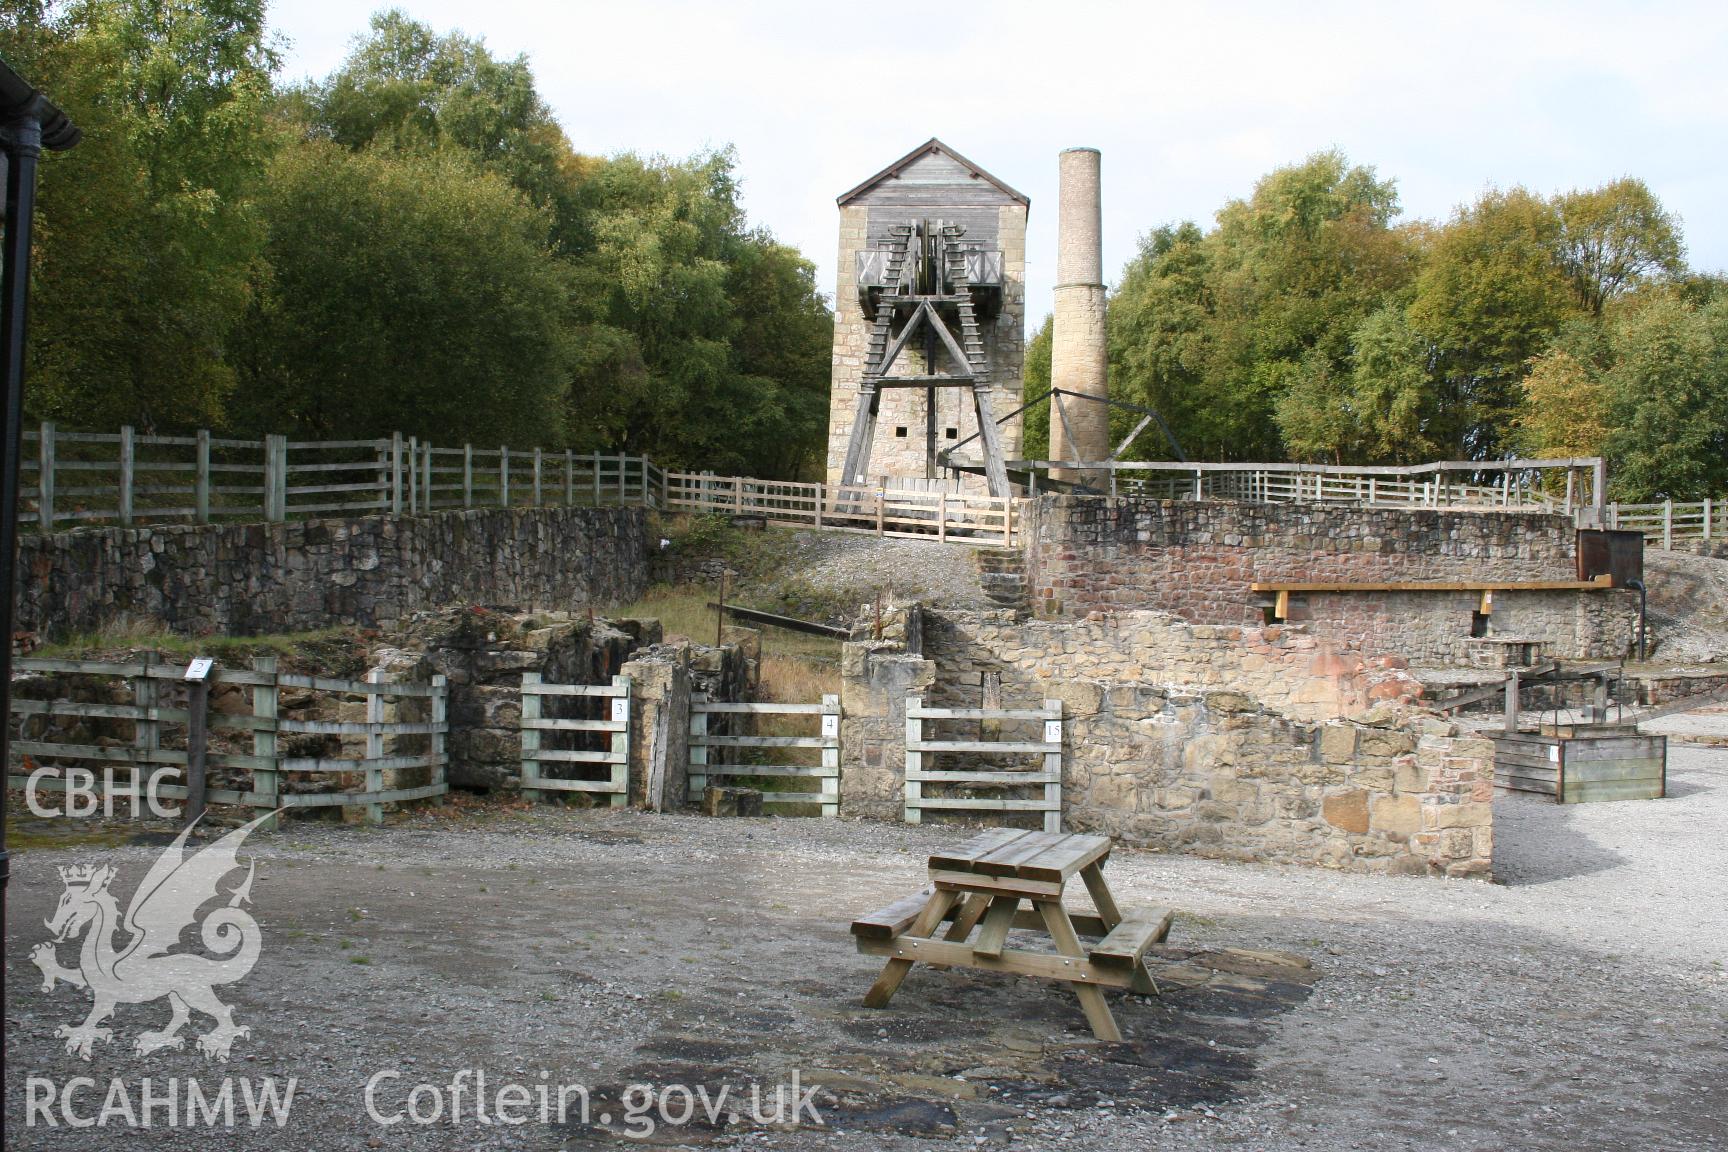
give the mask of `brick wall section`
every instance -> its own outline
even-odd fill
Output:
[[[1142,498],[1047,495],[1026,506],[1025,539],[1035,598],[1049,602],[1042,611],[1075,617],[1097,608],[1159,608],[1201,623],[1251,623],[1260,618],[1248,585],[1258,580],[1355,581],[1497,579],[1504,580],[1573,579],[1573,530],[1565,517],[1545,514],[1432,511],[1218,501],[1173,501]]]
[[[1492,746],[1409,704],[1418,687],[1393,658],[1364,659],[1299,626],[1253,627],[1190,625],[1161,612],[1132,612],[1084,622],[1022,620],[1012,613],[924,612],[921,655],[882,645],[848,645],[844,666],[848,735],[842,803],[858,814],[898,819],[903,774],[903,707],[891,713],[909,686],[940,704],[977,706],[983,674],[1000,676],[1005,706],[1025,707],[1049,698],[1064,702],[1064,827],[1107,832],[1126,843],[1236,859],[1314,864],[1358,871],[1465,876],[1488,875],[1492,856]],[[854,731],[880,744],[874,757],[852,745]]]
[[[1196,623],[1247,625],[1262,620],[1261,596],[1251,591],[1252,583],[1271,581],[1348,582],[1575,579],[1574,531],[1567,517],[1542,513],[1380,509],[1358,507],[1051,495],[1025,505],[1024,544],[1032,601],[1040,617],[1077,618],[1098,610],[1161,609]],[[1298,607],[1313,631],[1372,654],[1401,654],[1418,663],[1468,663],[1474,593],[1307,593]],[[1625,654],[1635,626],[1636,602],[1631,592],[1497,592],[1492,621],[1492,634],[1544,639],[1548,655],[1579,659],[1614,659]]]
[[[1471,644],[1471,620],[1481,600],[1476,592],[1435,592],[1310,593],[1302,596],[1301,621],[1312,631],[1365,654],[1397,654],[1416,666],[1472,666],[1483,646]],[[1543,656],[1574,660],[1615,660],[1630,655],[1635,647],[1638,610],[1637,593],[1624,588],[1595,591],[1503,591],[1494,593],[1490,637],[1541,639]]]
[[[252,634],[308,630],[343,624],[389,628],[414,611],[460,602],[553,609],[632,600],[645,588],[648,556],[646,513],[634,508],[561,508],[459,511],[420,516],[383,516],[273,523],[83,530],[22,538],[16,627],[48,637],[96,629],[120,617],[149,618],[185,634]]]

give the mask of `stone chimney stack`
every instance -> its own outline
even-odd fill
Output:
[[[1071,148],[1060,153],[1058,247],[1054,308],[1051,380],[1053,387],[1101,399],[1107,397],[1107,347],[1101,237],[1100,152],[1092,148]],[[1102,461],[1110,452],[1108,409],[1104,403],[1070,397],[1052,398],[1050,413],[1050,458],[1054,460]],[[1061,469],[1052,471],[1054,479],[1087,482],[1091,474],[1087,470]]]

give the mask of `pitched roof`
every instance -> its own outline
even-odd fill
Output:
[[[933,153],[943,154],[966,169],[970,174],[987,182],[1015,201],[1029,206],[1029,198],[957,152],[933,136],[927,141],[855,187],[838,197],[838,204],[843,206],[866,191],[884,181],[898,176],[901,170],[922,156]]]

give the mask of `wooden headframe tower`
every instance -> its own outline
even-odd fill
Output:
[[[1001,414],[1019,406],[1023,356],[1025,197],[934,138],[839,198],[841,233],[828,476],[830,482],[911,487],[945,483],[978,486],[977,472],[990,495],[1011,495],[1006,462],[1019,450],[1020,420],[997,422]],[[947,446],[970,440],[979,444],[981,460],[945,479],[941,457]]]

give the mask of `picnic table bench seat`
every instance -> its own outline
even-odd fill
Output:
[[[1131,968],[1140,963],[1149,947],[1167,938],[1173,919],[1174,911],[1167,909],[1155,909],[1148,912],[1129,914],[1096,944],[1088,948],[1088,957],[1097,965]]]

